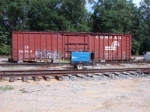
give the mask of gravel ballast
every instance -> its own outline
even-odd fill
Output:
[[[1,87],[5,87],[7,85],[11,87],[11,89],[7,88],[8,90],[4,91],[0,89],[0,110],[4,112],[11,112],[9,111],[16,112],[111,112],[148,112],[150,111],[150,77],[146,77],[148,78],[143,78],[125,79],[98,81],[93,80],[91,81],[87,80],[71,81],[73,80],[65,81],[57,81],[52,79],[50,82],[43,81],[43,80],[39,82],[31,81],[24,83],[20,81],[18,81],[11,83],[4,81],[5,82],[0,82],[1,83]]]

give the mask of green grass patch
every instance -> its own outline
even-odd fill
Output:
[[[69,63],[70,61],[71,60],[65,59],[59,59],[59,63]]]
[[[14,88],[14,87],[7,85],[5,86],[0,86],[0,92],[4,92],[9,90],[13,90]]]

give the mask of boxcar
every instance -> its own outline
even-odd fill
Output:
[[[15,31],[13,32],[12,33],[12,49],[11,60],[14,61],[33,61],[48,62],[52,60],[50,59],[62,58],[60,59],[65,59],[70,58],[70,52],[75,51],[81,51],[94,52],[95,60],[100,60],[98,61],[104,60],[106,61],[111,60],[109,61],[116,60],[130,60],[131,54],[131,35],[129,34],[122,34],[102,33],[95,33],[75,32],[31,32],[19,31]]]

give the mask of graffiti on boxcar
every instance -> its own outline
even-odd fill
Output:
[[[42,58],[50,59],[50,58],[54,59],[58,58],[62,58],[62,54],[56,50],[55,51],[51,51],[46,49],[44,50],[36,49],[34,53],[34,50],[32,49],[27,45],[25,45],[24,48],[24,50],[20,49],[18,50],[18,54],[19,60],[23,60],[23,58],[30,58],[28,57],[32,58],[36,57],[34,58],[44,59]]]
[[[35,52],[35,58],[38,58],[43,59],[41,58],[46,58],[50,59],[50,58],[54,59],[58,58],[62,58],[62,54],[56,50],[55,51],[51,51],[46,49],[44,50],[36,49]]]
[[[105,46],[105,50],[116,50],[117,46],[120,46],[119,42],[115,41],[113,42],[112,42],[111,46]]]

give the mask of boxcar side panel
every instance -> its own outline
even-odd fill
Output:
[[[17,49],[18,44],[17,39],[18,41],[17,36],[17,34],[13,33],[12,36],[12,52],[11,50],[12,54],[12,56],[11,54],[13,61],[18,61],[18,54],[17,56],[18,52],[18,47]]]
[[[26,33],[22,33],[18,35],[21,35],[18,37],[19,41],[18,43],[20,44],[18,48],[18,49],[24,51],[22,53],[23,55],[23,59],[21,59],[22,61],[25,60],[26,61],[30,60],[29,55],[30,52],[29,51],[30,47],[29,42],[31,40],[28,40],[32,37],[31,34]],[[19,53],[19,55],[20,55],[20,54]]]
[[[69,58],[70,56],[70,52],[73,51],[86,51],[90,52],[94,51],[96,60],[129,60],[131,56],[131,36],[126,34],[112,34],[92,33],[84,33],[64,32],[13,32],[12,35],[12,57],[13,61],[21,61],[19,60],[26,61],[38,61],[36,60],[43,61],[47,61],[47,59],[56,58]]]
[[[24,55],[25,49],[24,51],[25,48],[23,46],[24,42],[23,38],[24,40],[24,36],[21,32],[21,34],[16,34],[17,36],[17,51],[18,51],[16,55],[17,55],[17,60],[22,61],[24,59]]]
[[[62,39],[63,41],[62,36],[63,35],[58,34],[57,40],[58,42],[57,54],[57,58],[62,58],[64,53],[63,52],[63,48],[62,50],[63,46],[61,45],[63,45],[62,41],[63,43]]]

